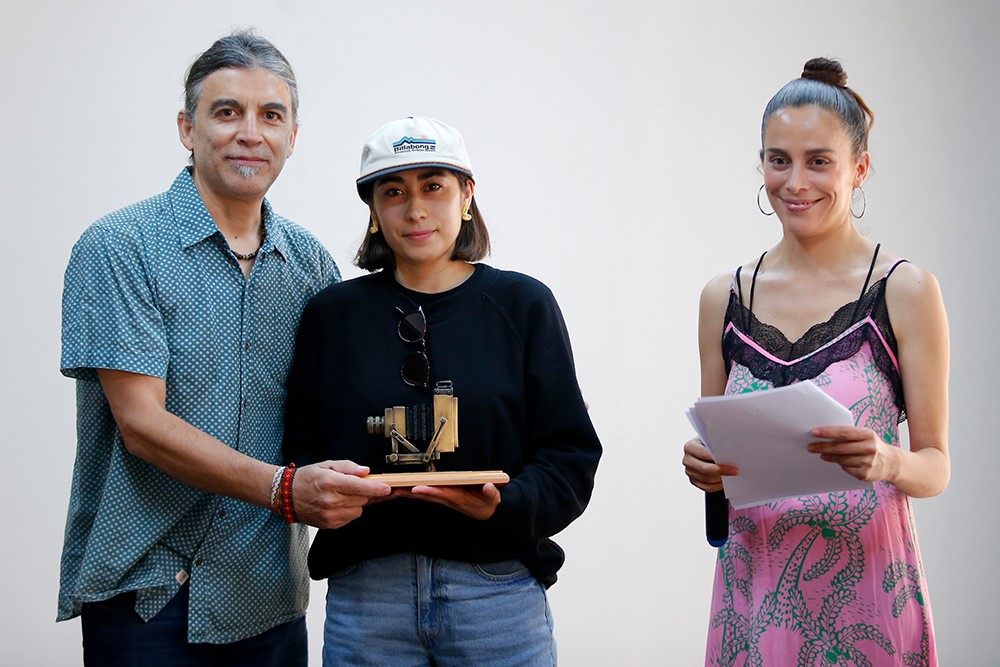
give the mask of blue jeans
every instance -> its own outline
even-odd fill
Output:
[[[361,666],[512,667],[548,667],[556,664],[556,648],[553,632],[553,623],[544,589],[519,560],[479,565],[404,553],[362,562],[337,573],[328,580],[327,611],[324,633],[323,663],[325,667]]]
[[[229,644],[192,644],[187,642],[187,634],[189,586],[184,584],[174,598],[155,616],[146,623],[134,612],[136,593],[125,593],[105,601],[83,604],[82,616],[84,666],[91,667],[306,667],[308,654],[305,617],[278,626],[257,636]]]

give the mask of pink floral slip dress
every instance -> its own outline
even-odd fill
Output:
[[[929,667],[937,665],[932,618],[909,497],[886,482],[876,482],[873,489],[804,496],[738,510],[730,507],[729,541],[718,552],[705,665],[721,666],[813,667],[831,665]],[[812,326],[798,341],[788,341],[778,329],[757,320],[752,311],[756,275],[765,256],[759,259],[751,284],[749,308],[743,305],[738,268],[734,274],[722,342],[728,374],[726,394],[760,391],[809,379],[853,412],[856,425],[871,429],[888,443],[899,447],[899,424],[905,417],[895,342],[885,302],[886,283],[901,259],[869,287],[878,252],[877,247],[859,300],[842,306],[828,321]]]

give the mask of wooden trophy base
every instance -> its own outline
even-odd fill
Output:
[[[452,485],[482,485],[488,483],[501,485],[509,482],[509,475],[496,469],[491,471],[446,471],[424,472],[410,472],[375,474],[368,475],[365,479],[382,482],[392,487],[435,486]]]

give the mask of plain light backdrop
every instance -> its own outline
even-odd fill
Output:
[[[766,100],[813,56],[837,57],[876,113],[864,230],[891,250],[933,270],[941,282],[952,328],[951,487],[940,497],[914,502],[943,665],[995,665],[998,533],[992,526],[994,483],[1000,464],[995,432],[996,312],[997,184],[1000,180],[998,7],[989,0],[941,3],[932,0],[820,3],[781,1],[696,3],[669,0],[450,2],[272,0],[140,2],[100,0],[84,3],[1,0],[0,45],[5,111],[0,139],[3,236],[0,266],[3,360],[0,426],[4,466],[0,596],[0,664],[16,666],[80,665],[79,621],[55,624],[59,558],[75,447],[73,383],[58,374],[61,281],[72,243],[101,214],[165,190],[187,159],[175,127],[186,66],[216,38],[236,28],[255,27],[283,51],[299,75],[302,122],[295,153],[268,196],[278,211],[315,231],[350,277],[359,272],[349,263],[365,229],[366,213],[353,187],[363,140],[381,123],[409,114],[436,116],[462,130],[477,174],[477,197],[494,239],[491,264],[532,274],[553,288],[568,321],[583,389],[606,448],[592,506],[558,538],[569,558],[550,594],[562,665],[699,665],[703,659],[714,556],[703,535],[702,495],[688,485],[680,464],[681,444],[691,435],[683,413],[699,392],[696,335],[697,298],[706,280],[756,256],[779,238],[778,222],[757,212],[759,122]],[[309,615],[313,657],[321,644],[323,586],[316,583]]]

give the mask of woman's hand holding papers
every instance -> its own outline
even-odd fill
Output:
[[[716,464],[709,450],[698,437],[685,442],[684,449],[683,464],[690,483],[703,491],[712,492],[723,490],[722,476],[730,476],[737,475],[739,471],[737,467]]]
[[[814,428],[811,432],[812,436],[826,439],[809,444],[809,450],[820,455],[823,460],[838,464],[850,475],[862,481],[870,482],[879,481],[894,482],[898,449],[881,441],[873,430],[864,428],[840,426]]]

